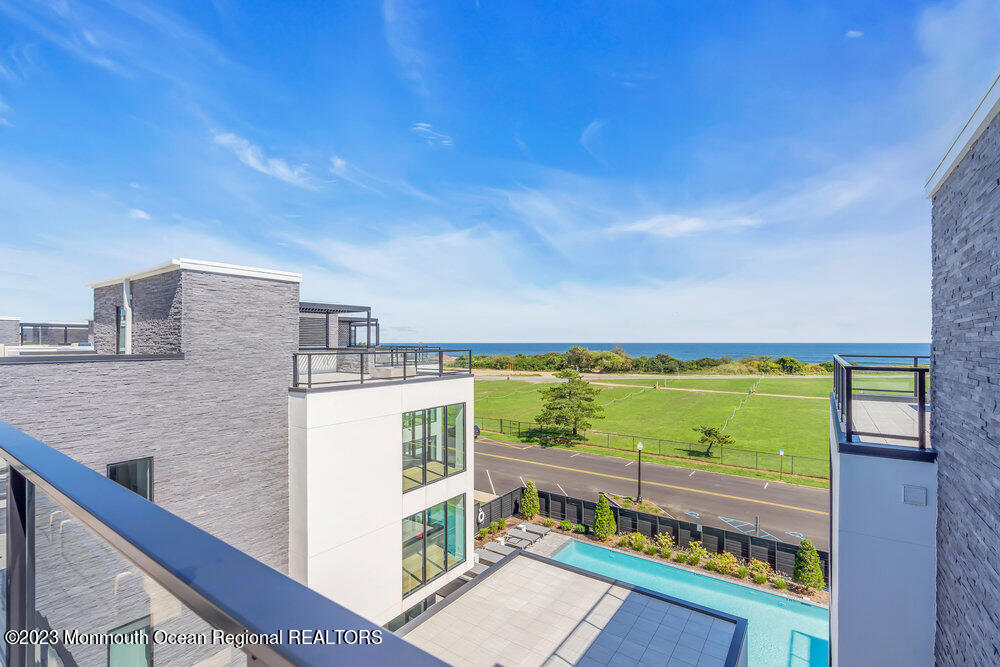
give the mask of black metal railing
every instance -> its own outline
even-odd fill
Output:
[[[929,380],[929,365],[920,362],[931,358],[925,355],[888,355],[848,354],[834,356],[834,399],[838,418],[847,442],[854,442],[856,436],[915,442],[920,449],[927,449],[929,442],[927,417]],[[881,430],[875,431],[861,430],[857,428],[859,401],[901,401],[915,405],[915,432],[903,433]]]
[[[20,324],[19,330],[20,334],[20,345],[68,345],[85,344],[89,342],[90,328],[88,324],[50,323],[36,323],[26,322]]]
[[[0,492],[6,502],[5,543],[5,585],[0,593],[6,612],[0,619],[6,633],[0,645],[0,663],[7,665],[48,664],[103,664],[113,662],[114,642],[67,642],[64,633],[144,633],[147,657],[161,664],[232,664],[241,649],[248,663],[271,665],[385,664],[443,664],[439,660],[350,611],[11,426],[0,421]],[[314,643],[292,633],[321,629],[343,633],[344,641]],[[170,641],[169,636],[202,637],[201,641],[181,646]]]
[[[293,368],[292,387],[309,388],[345,384],[364,384],[376,382],[408,380],[451,375],[466,375],[471,373],[471,349],[443,349],[431,347],[414,347],[394,346],[374,349],[343,348],[318,351],[303,351],[293,354]]]

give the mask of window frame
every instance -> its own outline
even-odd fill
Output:
[[[447,529],[449,512],[451,511],[451,502],[462,498],[462,521],[463,531],[462,538],[463,542],[467,542],[468,534],[468,498],[466,493],[462,493],[433,505],[421,511],[402,518],[401,525],[412,517],[420,514],[422,524],[421,537],[421,581],[419,585],[402,594],[403,599],[408,598],[448,572],[460,566],[468,561],[469,555],[466,548],[467,544],[463,544],[463,552],[464,556],[461,560],[449,565],[448,560],[448,533]],[[440,505],[444,508],[442,529],[443,541],[444,566],[439,572],[427,580],[427,548],[428,514],[430,510]],[[402,557],[403,541],[400,544]]]
[[[126,354],[127,348],[125,337],[127,330],[127,322],[122,322],[127,316],[126,309],[122,306],[115,306],[115,354],[121,355]]]
[[[122,484],[116,479],[112,479],[111,475],[111,471],[113,467],[146,461],[149,461],[149,498],[144,498],[150,502],[154,502],[154,456],[142,457],[127,460],[108,463],[106,469],[106,477],[110,480],[131,491],[137,495],[143,496]]]
[[[147,614],[134,620],[112,629],[108,634],[115,634],[130,626],[134,625],[140,622],[145,622],[148,640],[145,644],[147,664],[150,667],[154,666],[153,651],[153,629],[151,619],[151,615]],[[111,653],[112,647],[117,645],[109,642],[107,645],[107,650],[106,654],[108,667],[113,667],[111,660]]]
[[[406,428],[406,416],[422,412],[421,425],[421,438],[420,442],[421,452],[420,482],[412,487],[402,489],[404,494],[427,486],[468,470],[467,462],[468,404],[463,401],[455,403],[449,403],[416,410],[410,410],[402,412],[400,447],[405,444],[401,435]],[[442,410],[443,419],[442,430],[444,440],[442,444],[444,451],[444,475],[428,481],[427,477],[429,424],[428,415],[437,410]],[[449,463],[448,454],[448,433],[449,421],[448,408],[454,406],[462,406],[462,467],[452,469]],[[406,475],[401,475],[401,484],[405,484]],[[456,433],[458,422],[456,421]]]

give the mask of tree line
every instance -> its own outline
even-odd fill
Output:
[[[565,352],[553,352],[531,355],[473,355],[472,368],[524,371],[557,371],[565,369],[573,369],[580,372],[613,373],[627,372],[672,374],[702,371],[721,374],[820,374],[832,372],[833,366],[832,362],[809,364],[787,356],[775,358],[764,356],[745,357],[737,360],[729,356],[717,358],[707,357],[691,360],[682,360],[666,354],[632,357],[620,346],[616,345],[614,349],[601,351],[591,350],[581,346],[573,346]]]

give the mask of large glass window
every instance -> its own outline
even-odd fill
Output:
[[[461,495],[403,519],[402,526],[402,588],[404,597],[415,591],[445,572],[465,562],[465,496]]]
[[[126,354],[127,327],[127,311],[121,307],[116,307],[116,354]]]
[[[107,470],[108,478],[122,485],[148,500],[153,501],[153,483],[152,458],[144,458],[118,463],[109,464]]]
[[[149,667],[153,664],[152,657],[152,647],[150,621],[150,617],[148,616],[112,630],[110,634],[120,636],[122,641],[113,641],[108,644],[108,667]],[[144,635],[144,641],[137,638]]]
[[[402,421],[403,492],[436,481],[446,476],[465,470],[465,403],[403,413]]]

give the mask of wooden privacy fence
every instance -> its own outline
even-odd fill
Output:
[[[620,533],[639,532],[650,538],[657,533],[668,533],[679,547],[685,548],[693,541],[700,541],[709,553],[728,552],[744,560],[754,558],[768,563],[776,572],[790,577],[793,572],[797,545],[726,530],[630,509],[611,506]],[[572,523],[585,525],[589,529],[593,525],[596,502],[539,490],[540,515],[557,520],[568,520]],[[518,487],[493,500],[476,506],[476,528],[487,528],[490,522],[514,515],[519,511],[524,488]],[[817,549],[825,579],[830,582],[828,552]]]

